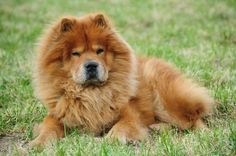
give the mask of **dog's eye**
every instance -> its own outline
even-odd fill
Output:
[[[72,52],[72,55],[75,56],[80,56],[80,52],[76,51],[77,52]]]
[[[99,55],[103,53],[104,53],[104,49],[100,48],[99,49],[98,48],[96,52],[97,54],[98,55]]]

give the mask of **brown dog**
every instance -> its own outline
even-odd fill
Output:
[[[40,125],[36,129],[38,135],[31,145],[41,145],[46,143],[52,139],[63,137],[64,133],[64,125],[68,128],[76,127],[82,132],[88,131],[96,135],[99,135],[106,130],[110,129],[106,137],[115,138],[123,142],[135,140],[143,140],[147,135],[147,130],[149,126],[156,123],[165,122],[176,126],[181,129],[185,129],[205,126],[201,118],[212,110],[213,100],[208,94],[205,88],[200,87],[184,77],[177,69],[169,64],[157,58],[146,58],[136,57],[130,47],[115,30],[111,23],[105,15],[97,13],[78,18],[74,17],[64,17],[50,27],[47,33],[44,34],[39,46],[36,68],[34,72],[34,85],[35,91],[38,97],[48,109],[48,114]]]

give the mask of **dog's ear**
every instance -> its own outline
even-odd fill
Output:
[[[108,19],[105,15],[101,13],[97,13],[94,18],[94,22],[97,27],[106,28],[110,28],[110,23]]]
[[[60,26],[60,31],[62,32],[66,32],[71,31],[75,22],[73,19],[71,19],[64,17],[66,18],[62,18]]]

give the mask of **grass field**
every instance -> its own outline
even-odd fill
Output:
[[[106,156],[111,155],[183,155],[193,156],[198,155],[236,155],[236,0],[159,0],[147,1],[135,0],[131,1],[105,0],[90,1],[82,0],[73,1],[55,0],[34,0],[8,0],[0,2],[0,155],[20,155],[24,154],[35,155],[96,155]],[[41,121],[47,112],[41,103],[34,97],[31,83],[32,59],[35,54],[35,44],[42,31],[49,22],[63,15],[74,15],[78,16],[95,11],[102,11],[111,16],[119,31],[133,48],[138,53],[159,57],[175,64],[185,72],[188,76],[192,77],[201,84],[209,88],[211,94],[219,103],[212,116],[206,118],[209,127],[209,131],[190,131],[180,132],[176,129],[160,133],[153,133],[149,139],[136,145],[123,145],[119,143],[110,143],[103,139],[94,138],[88,135],[79,134],[75,129],[67,133],[65,138],[49,147],[42,150],[28,150],[26,143],[32,139],[32,126]]]

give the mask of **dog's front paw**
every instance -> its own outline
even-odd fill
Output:
[[[113,127],[108,133],[106,136],[106,138],[112,139],[113,140],[117,140],[122,143],[126,144],[128,139],[129,139],[126,133],[118,129]]]
[[[116,124],[118,125],[113,126],[111,130],[108,133],[106,137],[107,138],[109,138],[113,140],[117,140],[122,143],[126,144],[127,143],[135,143],[142,140],[146,138],[148,134],[147,129],[141,126],[135,127],[136,126],[122,125]]]
[[[29,147],[32,148],[36,147],[37,148],[41,148],[45,146],[47,144],[52,143],[55,139],[56,141],[57,136],[56,133],[52,132],[48,133],[50,134],[42,134],[37,137],[32,141],[29,143]]]
[[[32,141],[29,143],[29,148],[43,148],[43,147],[46,143],[46,141],[39,137],[36,138]]]

